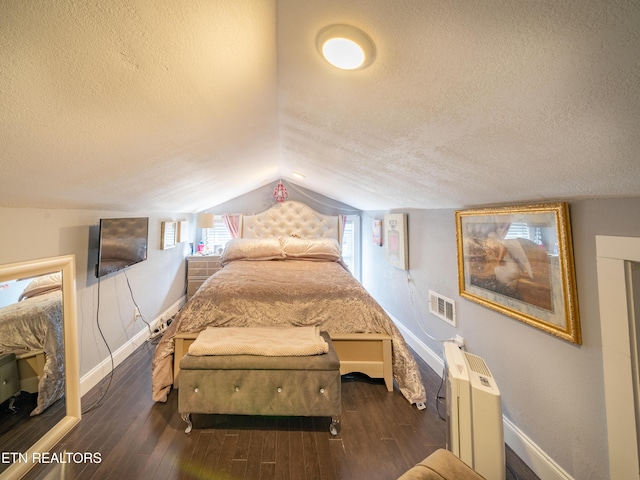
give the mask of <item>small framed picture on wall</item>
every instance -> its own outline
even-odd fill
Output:
[[[176,245],[177,223],[176,221],[163,221],[161,224],[161,249],[164,250],[175,247]]]
[[[407,228],[407,215],[403,213],[397,214],[386,214],[384,217],[384,243],[386,246],[386,253],[388,262],[393,266],[404,270],[408,270],[408,251]]]
[[[372,238],[374,246],[382,246],[382,219],[373,219],[372,224]]]

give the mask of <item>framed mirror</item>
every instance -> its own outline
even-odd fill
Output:
[[[19,284],[20,296],[14,303],[4,301],[0,311],[0,356],[3,360],[1,367],[18,374],[18,386],[10,389],[19,391],[14,395],[9,392],[6,402],[15,409],[13,399],[23,397],[24,391],[35,390],[35,404],[26,406],[31,411],[23,423],[14,427],[24,429],[20,434],[6,433],[1,447],[3,458],[0,464],[0,479],[16,479],[24,476],[35,463],[70,431],[81,419],[80,389],[76,305],[75,256],[69,255],[4,265],[0,265],[0,290],[6,290],[15,284]],[[32,378],[24,371],[32,371]],[[5,377],[11,379],[11,373]]]

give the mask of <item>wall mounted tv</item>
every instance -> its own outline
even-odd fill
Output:
[[[148,226],[149,220],[146,216],[141,218],[122,218],[100,219],[99,247],[98,262],[96,268],[96,277],[102,277],[116,272],[147,259],[148,233]]]

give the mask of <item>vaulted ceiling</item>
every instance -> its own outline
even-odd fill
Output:
[[[283,178],[362,210],[405,208],[446,208],[539,200],[640,195],[640,2],[633,0],[203,0],[199,1],[145,0],[41,1],[3,0],[0,6],[0,206],[140,210],[199,211]],[[376,45],[376,62],[364,70],[342,71],[327,64],[316,51],[315,39],[322,27],[337,23],[351,24],[367,32]],[[292,178],[293,171],[305,175],[304,181]]]

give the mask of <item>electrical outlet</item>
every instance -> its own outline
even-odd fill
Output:
[[[141,314],[139,309],[136,305],[136,307],[134,307],[134,321],[137,320],[138,317],[141,317]]]
[[[454,339],[454,341],[459,348],[463,349],[464,347],[464,338],[459,335],[456,335]]]

